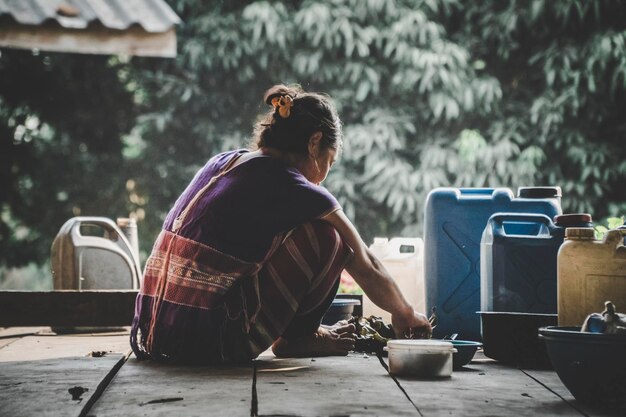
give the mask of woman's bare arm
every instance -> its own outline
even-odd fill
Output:
[[[343,239],[354,251],[354,257],[345,267],[368,296],[376,305],[392,314],[392,324],[398,337],[411,332],[420,333],[425,336],[430,334],[431,328],[426,317],[422,314],[415,311],[402,294],[398,286],[383,266],[367,247],[354,226],[341,209],[325,216],[323,220],[327,221],[335,227]]]

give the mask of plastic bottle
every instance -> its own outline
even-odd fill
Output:
[[[129,243],[132,250],[132,256],[136,264],[140,266],[139,257],[139,253],[138,232],[136,220],[135,218],[117,218],[116,222],[118,226],[126,237]]]
[[[435,337],[441,337],[457,332],[460,338],[468,340],[480,340],[480,318],[476,313],[480,308],[480,243],[482,234],[490,216],[498,212],[533,213],[544,214],[551,218],[561,213],[560,199],[561,193],[559,187],[526,187],[520,189],[520,195],[516,198],[509,188],[441,188],[431,191],[426,199],[424,243],[425,247],[425,270],[426,306],[429,311],[435,306],[438,319],[438,325],[434,332]]]
[[[626,229],[617,229],[608,231],[605,235],[603,240],[595,240],[594,228],[567,228],[566,233],[566,238],[558,253],[557,271],[558,283],[558,326],[581,326],[588,315],[595,312],[608,300],[612,301],[617,309],[625,310],[626,306],[626,248],[624,244]]]

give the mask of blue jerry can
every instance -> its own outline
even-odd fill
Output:
[[[518,190],[518,197],[514,197],[513,192],[508,188],[439,188],[430,192],[426,200],[424,240],[425,249],[424,268],[427,311],[436,308],[438,324],[434,331],[434,337],[441,337],[457,332],[462,340],[480,340],[480,319],[476,312],[480,310],[480,243],[482,234],[489,218],[497,212],[534,213],[544,214],[551,218],[562,213],[560,204],[561,192],[560,187],[523,187]]]
[[[481,310],[485,311],[557,314],[557,253],[564,239],[566,227],[593,227],[590,214],[569,214],[556,216],[554,222],[545,214],[505,213],[497,213],[491,216],[483,233],[481,243],[481,263],[480,267],[481,285]]]

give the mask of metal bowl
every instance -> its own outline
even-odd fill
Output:
[[[478,348],[484,344],[475,341],[455,340],[449,340],[457,351],[453,355],[453,368],[458,369],[470,363],[474,356]]]

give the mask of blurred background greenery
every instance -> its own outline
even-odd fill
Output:
[[[375,236],[420,236],[426,193],[438,186],[491,186],[560,185],[563,189],[563,209],[567,212],[591,212],[597,221],[625,214],[626,130],[626,3],[618,0],[487,0],[464,2],[457,0],[412,0],[219,1],[168,0],[185,23],[178,28],[179,53],[176,60],[60,54],[2,49],[0,53],[0,288],[51,288],[47,264],[52,240],[65,220],[77,215],[137,218],[144,260],[171,205],[193,175],[213,153],[249,144],[253,121],[266,109],[261,94],[274,83],[298,83],[308,90],[327,92],[334,98],[345,126],[345,151],[325,184],[337,197],[368,243]]]

